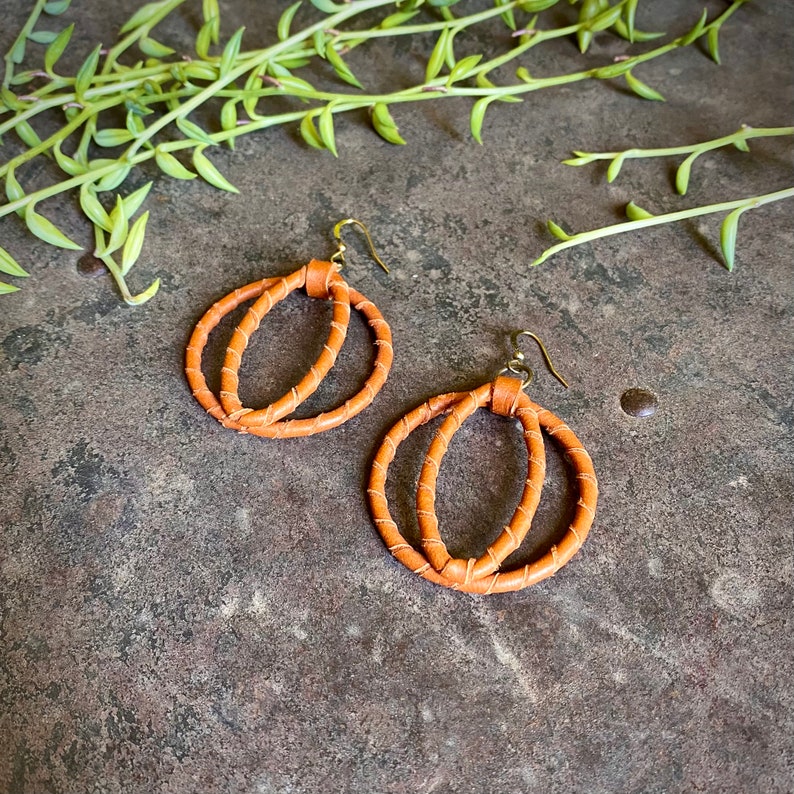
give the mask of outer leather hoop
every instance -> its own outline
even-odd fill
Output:
[[[264,279],[237,289],[211,306],[196,325],[187,346],[185,371],[193,395],[209,414],[225,426],[240,432],[266,437],[290,437],[307,436],[336,427],[354,416],[370,404],[385,382],[393,359],[390,328],[375,305],[342,279],[335,264],[313,260],[307,266],[284,278]],[[243,408],[237,393],[239,383],[238,372],[243,353],[250,337],[266,314],[277,302],[304,285],[311,297],[334,299],[334,313],[328,338],[319,357],[301,381],[280,399],[263,409],[255,410]],[[337,408],[308,419],[284,419],[315,391],[335,361],[345,337],[351,305],[365,317],[375,337],[376,355],[372,371],[358,393]],[[228,313],[251,298],[257,298],[236,329],[228,347],[221,375],[221,393],[218,397],[208,388],[202,367],[202,355],[210,333]]]
[[[377,528],[391,553],[412,571],[437,584],[467,592],[485,594],[518,590],[538,582],[552,575],[570,560],[584,542],[594,518],[597,500],[597,482],[590,457],[575,435],[562,420],[532,401],[523,392],[517,395],[509,413],[505,414],[504,384],[499,382],[510,378],[499,378],[472,391],[438,395],[407,414],[387,434],[374,459],[368,491],[371,511]],[[529,471],[522,499],[510,524],[478,561],[451,558],[440,536],[434,505],[436,475],[451,435],[474,410],[485,405],[503,415],[515,415],[522,423],[529,456]],[[545,456],[538,456],[535,423],[546,431],[564,450],[575,471],[579,497],[574,517],[563,539],[538,560],[510,571],[498,571],[498,566],[523,541],[537,506],[539,493],[535,497],[535,485],[545,469]],[[450,414],[437,432],[425,461],[417,494],[418,515],[422,537],[421,550],[414,548],[401,533],[389,511],[385,488],[388,470],[399,445],[417,427],[446,412]]]

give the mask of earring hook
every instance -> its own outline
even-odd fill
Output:
[[[388,274],[390,270],[377,254],[369,232],[367,228],[362,222],[352,218],[348,218],[338,222],[333,229],[333,235],[337,243],[337,250],[331,257],[331,261],[339,265],[340,269],[346,265],[345,252],[348,248],[341,239],[341,229],[347,225],[353,224],[359,227],[363,232],[369,245],[370,250],[373,257],[380,267]]]
[[[568,383],[555,368],[548,352],[540,337],[528,330],[520,330],[512,333],[510,338],[513,349],[513,359],[507,363],[505,369],[513,373],[525,377],[524,387],[528,386],[534,376],[534,372],[525,362],[526,356],[521,350],[519,344],[519,340],[521,336],[530,336],[539,346],[546,364],[549,370],[554,376],[565,388],[569,388]]]

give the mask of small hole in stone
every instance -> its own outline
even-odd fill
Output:
[[[649,390],[638,388],[627,389],[621,396],[620,401],[622,410],[628,415],[641,418],[652,416],[656,411],[658,407],[658,401],[656,396]]]
[[[79,274],[89,277],[95,277],[106,274],[108,272],[107,268],[100,259],[89,253],[82,256],[77,263],[77,270]]]

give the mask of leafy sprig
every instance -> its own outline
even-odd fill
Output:
[[[746,0],[736,0],[709,22],[705,13],[688,33],[642,52],[629,54],[602,66],[546,77],[533,77],[522,61],[535,46],[560,38],[575,37],[584,52],[595,37],[607,30],[632,42],[647,42],[662,34],[641,32],[634,24],[639,0],[570,0],[579,5],[577,21],[560,27],[540,25],[541,15],[561,0],[495,0],[492,8],[455,15],[467,3],[456,0],[391,0],[311,1],[323,15],[302,21],[301,3],[289,5],[277,20],[275,42],[261,49],[243,49],[244,29],[239,29],[221,45],[221,12],[218,0],[202,0],[202,24],[195,38],[195,56],[180,55],[158,37],[157,26],[187,0],[156,0],[141,6],[121,28],[119,40],[110,48],[94,47],[73,75],[61,74],[57,66],[70,44],[74,26],[40,31],[40,20],[66,12],[70,0],[38,0],[6,57],[0,100],[0,137],[13,131],[22,143],[23,151],[0,166],[7,202],[0,206],[0,218],[16,212],[36,237],[61,248],[80,248],[38,209],[45,200],[72,191],[79,193],[81,210],[94,227],[95,254],[107,266],[127,304],[143,303],[157,291],[159,280],[137,295],[127,287],[127,278],[143,248],[148,213],[139,214],[151,184],[128,196],[120,189],[133,169],[149,164],[173,179],[202,179],[222,191],[237,192],[211,159],[212,146],[234,146],[237,137],[276,126],[296,123],[306,144],[338,154],[336,119],[342,113],[368,108],[374,130],[389,143],[404,144],[395,115],[400,104],[454,97],[471,98],[470,128],[473,138],[481,143],[486,112],[493,102],[517,102],[533,91],[590,79],[623,79],[640,98],[661,99],[660,94],[633,75],[640,65],[707,36],[712,57],[719,58],[714,44],[723,24]],[[422,81],[398,92],[370,93],[348,62],[349,52],[376,39],[400,36],[435,36]],[[459,54],[465,36],[499,18],[511,30],[511,45],[506,52]],[[61,173],[60,180],[40,189],[26,189],[25,169],[33,159],[49,155]],[[41,68],[19,71],[30,43],[46,47]],[[9,253],[0,247],[0,271],[15,278],[27,273]],[[222,102],[216,124],[202,125],[198,112],[219,98]],[[343,85],[325,91],[309,82],[318,72],[334,75]],[[61,127],[43,139],[36,130],[54,114],[62,116]],[[500,85],[491,77],[508,64],[516,68],[516,81]],[[269,113],[268,100],[276,97],[294,104],[283,112]],[[370,27],[358,30],[353,23],[364,15]],[[17,289],[2,283],[0,293]],[[121,111],[125,126],[117,126]]]
[[[745,212],[767,204],[794,197],[794,187],[765,194],[711,204],[655,215],[631,201],[624,210],[629,221],[575,234],[569,234],[558,224],[550,220],[546,223],[549,229],[561,242],[545,250],[532,264],[537,266],[559,251],[610,236],[706,215],[728,213],[721,224],[720,243],[726,268],[731,271],[734,266],[739,218]],[[693,145],[651,149],[631,149],[620,152],[593,153],[576,151],[574,158],[562,161],[567,165],[580,166],[600,160],[610,160],[606,180],[613,182],[627,159],[664,157],[686,155],[677,170],[675,181],[677,192],[682,195],[686,193],[693,163],[701,154],[721,148],[732,146],[744,152],[750,152],[747,141],[754,138],[788,136],[794,135],[794,127],[756,128],[744,125],[735,133]]]

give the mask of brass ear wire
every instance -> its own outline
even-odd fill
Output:
[[[341,229],[347,225],[353,224],[359,227],[363,232],[369,245],[371,253],[374,259],[383,270],[388,274],[390,270],[377,254],[369,232],[366,226],[361,222],[352,218],[348,218],[338,222],[333,229],[333,235],[337,243],[337,250],[331,257],[330,261],[336,263],[340,269],[347,264],[345,254],[347,247],[341,239]]]
[[[561,376],[552,363],[551,358],[542,340],[534,332],[527,330],[519,330],[512,333],[510,337],[513,350],[513,358],[505,366],[502,372],[509,371],[524,378],[523,388],[527,387],[534,377],[534,372],[525,362],[526,357],[519,345],[520,337],[526,335],[531,337],[539,346],[548,369],[565,388],[569,388],[567,381]]]

